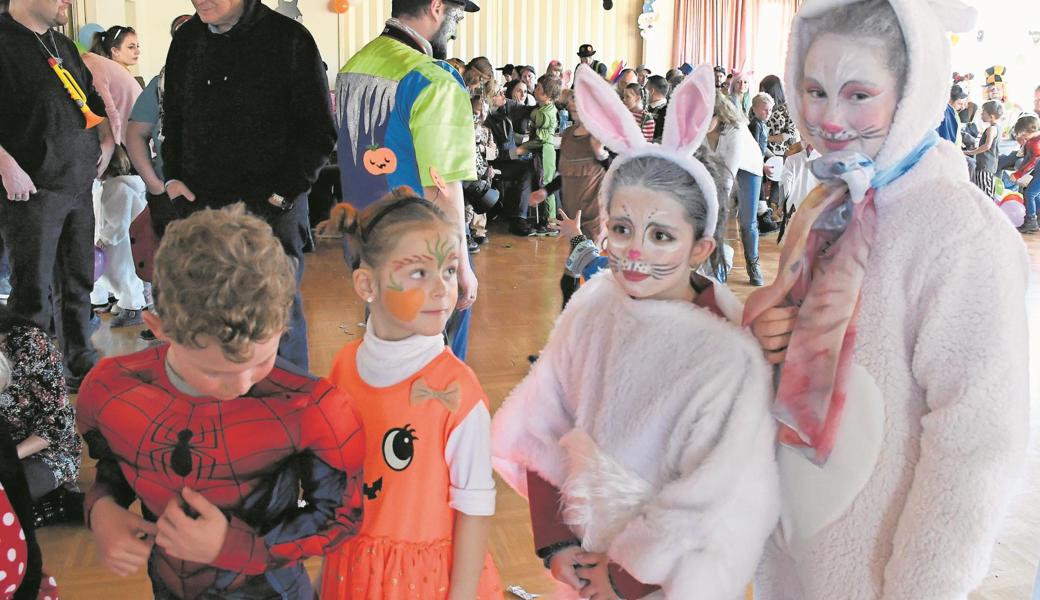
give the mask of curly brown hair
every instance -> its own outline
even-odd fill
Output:
[[[153,287],[155,310],[161,321],[164,333],[177,344],[197,349],[207,347],[206,337],[217,339],[228,360],[241,363],[252,359],[253,345],[281,335],[287,324],[296,289],[295,267],[268,224],[261,219],[246,212],[245,206],[240,203],[220,210],[207,209],[169,225],[155,257]]]

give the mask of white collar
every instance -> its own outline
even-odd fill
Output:
[[[390,18],[386,23],[387,26],[393,27],[403,31],[413,38],[423,49],[425,54],[429,56],[433,56],[433,50],[430,42],[415,30],[396,18]]]
[[[428,336],[414,335],[401,341],[387,341],[376,336],[369,319],[363,341],[359,347],[356,356],[356,365],[358,374],[365,383],[373,387],[389,387],[406,380],[434,360],[444,351],[445,343],[442,335]]]

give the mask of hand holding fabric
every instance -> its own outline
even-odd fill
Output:
[[[121,507],[110,497],[103,497],[95,503],[88,517],[101,562],[112,571],[124,577],[134,574],[147,563],[158,530],[156,525]]]
[[[193,518],[187,514],[175,497],[171,499],[158,522],[158,532],[155,542],[171,556],[184,560],[204,564],[211,564],[218,556],[227,536],[228,520],[218,507],[207,500],[203,495],[188,488],[182,488],[181,496],[188,507],[198,514],[198,518]]]

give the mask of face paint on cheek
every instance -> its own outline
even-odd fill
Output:
[[[413,322],[417,317],[422,307],[426,300],[426,293],[420,288],[414,288],[406,291],[402,289],[388,288],[384,294],[384,304],[391,316],[400,321],[405,322]]]
[[[619,256],[608,250],[607,255],[609,264],[612,271],[620,273],[628,280],[634,282],[642,281],[648,278],[652,278],[656,280],[662,280],[676,273],[682,265],[678,263],[671,264],[665,263],[653,263],[625,258]]]

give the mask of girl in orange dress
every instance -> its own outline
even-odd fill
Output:
[[[457,302],[457,266],[467,255],[456,228],[440,209],[403,187],[357,215],[343,205],[333,211],[332,224],[348,234],[348,256],[352,256],[354,289],[368,304],[370,316],[364,338],[346,345],[337,356],[329,380],[355,395],[366,433],[364,522],[359,536],[325,559],[320,597],[333,600],[502,600],[500,579],[486,545],[496,501],[490,456],[490,416],[487,399],[473,372],[445,346],[442,331]]]

